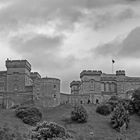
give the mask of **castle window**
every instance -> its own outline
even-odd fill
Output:
[[[95,89],[95,85],[94,80],[91,80],[90,83],[90,89],[93,90]]]
[[[54,88],[56,88],[56,85],[54,85]]]
[[[4,82],[0,82],[0,91],[4,91]]]
[[[101,91],[105,91],[105,84],[103,83],[101,83]]]
[[[14,91],[18,91],[18,87],[15,83],[14,87]]]
[[[109,83],[106,83],[105,89],[106,87],[106,92],[109,92]]]

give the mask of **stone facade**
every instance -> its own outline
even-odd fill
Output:
[[[40,100],[43,104],[43,106],[52,107],[56,106],[60,104],[60,80],[56,78],[50,78],[46,77],[44,78],[39,78],[35,80],[34,81],[34,95],[36,96],[34,96],[37,100],[40,99],[42,100]]]
[[[11,60],[7,59],[6,61],[6,65],[7,71],[0,71],[0,104],[5,107],[7,108],[12,106],[16,104],[24,104],[34,102],[34,103],[38,103],[43,106],[49,107],[51,106],[52,107],[56,106],[60,104],[60,80],[55,78],[50,78],[44,77],[46,78],[41,78],[40,74],[37,72],[31,72],[31,64],[26,60]]]
[[[64,95],[68,97],[66,98],[65,96],[65,101],[71,103],[77,103],[81,102],[82,103],[86,103],[90,102],[91,103],[95,103],[102,102],[109,99],[112,95],[117,95],[123,98],[129,98],[128,94],[127,96],[128,91],[131,91],[136,89],[140,87],[140,77],[129,77],[125,75],[125,71],[123,70],[116,71],[116,74],[110,74],[102,73],[102,71],[98,71],[92,70],[94,71],[89,70],[85,70],[80,73],[80,81],[73,81],[70,83],[71,93],[70,95]],[[64,96],[63,94],[62,97]]]
[[[71,94],[60,93],[60,80],[56,78],[52,78],[46,77],[42,78],[40,74],[37,72],[31,72],[31,64],[26,60],[10,60],[6,59],[6,65],[7,71],[0,71],[0,105],[5,106],[3,107],[8,108],[14,105],[19,104],[27,104],[34,103],[42,106],[49,107],[54,107],[59,105],[60,104],[64,104],[68,103],[72,104],[87,103],[97,103],[102,102],[109,99],[112,95],[117,95],[123,98],[128,98],[132,95],[130,91],[136,90],[134,89],[140,88],[140,77],[132,77],[126,76],[125,71],[122,70],[116,71],[116,74],[110,74],[102,73],[102,71],[93,71],[89,70],[87,71],[85,70],[80,73],[80,80],[78,81],[74,81],[70,82]]]

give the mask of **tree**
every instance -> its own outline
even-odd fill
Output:
[[[116,129],[120,131],[122,127],[126,126],[125,127],[126,130],[128,128],[129,120],[129,113],[121,103],[119,104],[118,104],[114,110],[111,115],[111,122],[112,128]]]
[[[135,90],[132,96],[132,98],[134,106],[135,112],[139,114],[140,116],[140,89],[136,89],[138,90]]]

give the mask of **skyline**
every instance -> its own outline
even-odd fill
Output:
[[[79,79],[79,75],[82,70],[102,70],[103,72],[110,73],[112,72],[112,59],[115,59],[114,70],[124,69],[127,75],[134,76],[140,76],[140,62],[139,64],[140,57],[139,53],[140,49],[140,38],[139,40],[140,32],[140,0],[63,0],[22,0],[0,0],[0,57],[1,55],[0,62],[0,71],[5,69],[4,63],[7,58],[12,59],[26,59],[31,63],[33,71],[38,71],[42,76],[57,77],[61,79],[62,87],[62,92],[70,92],[69,85],[71,81]]]

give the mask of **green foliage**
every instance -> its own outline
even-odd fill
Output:
[[[20,107],[15,110],[16,114],[17,117],[21,119],[24,123],[31,125],[36,125],[36,123],[40,121],[42,117],[42,113],[39,111],[40,110],[34,107]]]
[[[49,123],[45,121],[44,122],[37,124],[37,126],[32,130],[31,139],[34,140],[47,140],[49,138],[55,138],[55,140],[61,138],[65,140],[65,139],[69,137],[69,135],[65,128],[64,127],[57,124],[58,123],[51,122]]]
[[[127,111],[128,109],[128,111],[131,116],[132,113],[133,115],[135,111],[134,106],[134,104],[132,100],[128,99],[123,99],[118,102],[121,103],[124,107]]]
[[[79,123],[82,123],[87,122],[88,116],[86,109],[81,105],[77,105],[75,106],[74,106],[73,110],[71,112],[71,118],[74,122],[75,121]]]
[[[97,106],[96,111],[96,112],[102,115],[109,115],[112,111],[112,106],[108,104],[104,104]]]
[[[120,130],[121,127],[125,125],[126,130],[128,128],[129,120],[129,113],[128,112],[122,104],[118,104],[114,110],[111,115],[111,122],[112,128],[117,129],[115,130]]]
[[[122,104],[125,108],[125,109],[129,111],[130,114],[134,114],[135,110],[134,108],[134,104],[132,100],[130,99],[122,99],[116,96],[112,96],[107,103],[108,105],[109,103],[112,107],[112,110],[114,110],[114,109],[118,104]]]
[[[112,106],[112,110],[113,109],[116,107],[120,100],[120,98],[118,98],[118,97],[114,95],[115,96],[110,96],[112,97],[108,100],[107,104],[110,104]]]
[[[120,98],[118,96],[114,95],[110,97],[109,101],[118,101]]]
[[[135,90],[132,96],[134,107],[136,114],[137,112],[139,116],[140,114],[140,89],[136,89],[138,90]]]

